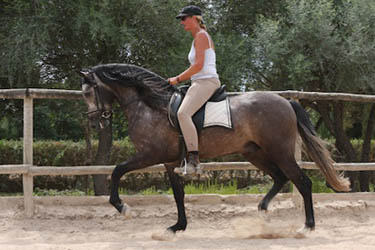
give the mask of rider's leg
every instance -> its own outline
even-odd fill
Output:
[[[193,82],[191,86],[188,90],[184,99],[179,109],[177,114],[180,125],[184,138],[188,152],[188,172],[195,172],[194,167],[199,164],[198,149],[198,135],[194,124],[192,120],[192,116],[196,113],[220,86],[220,82],[219,79],[213,78],[207,79],[200,79]],[[181,171],[178,169],[174,169],[178,172]]]

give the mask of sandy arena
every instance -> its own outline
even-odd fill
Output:
[[[173,236],[164,233],[165,228],[176,222],[177,214],[172,196],[156,196],[130,197],[126,200],[132,207],[133,219],[126,220],[107,204],[107,197],[40,197],[35,199],[35,215],[30,220],[23,215],[23,198],[0,198],[0,250],[76,250],[167,249],[270,249],[274,250],[289,249],[335,249],[339,250],[356,249],[375,249],[375,194],[364,194],[314,195],[316,227],[315,231],[302,235],[295,232],[304,224],[304,211],[295,207],[289,194],[279,195],[270,205],[270,211],[263,217],[257,211],[257,203],[262,196],[256,195],[218,196],[219,195],[186,196],[186,204],[189,224],[186,231]]]

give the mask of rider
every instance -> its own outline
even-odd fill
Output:
[[[216,56],[212,39],[207,32],[206,27],[202,18],[202,13],[200,8],[194,5],[190,5],[183,8],[175,18],[182,20],[180,21],[186,31],[190,32],[194,39],[188,57],[190,67],[177,76],[169,78],[168,82],[173,85],[188,80],[192,81],[191,87],[189,88],[183,101],[178,111],[177,115],[188,152],[187,159],[186,170],[188,174],[196,173],[197,169],[200,173],[198,146],[198,136],[197,131],[193,122],[192,117],[207,101],[221,85],[216,69]],[[174,168],[176,173],[183,173],[183,168]]]

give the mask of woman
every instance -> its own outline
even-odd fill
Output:
[[[184,172],[185,167],[187,174],[200,173],[199,163],[198,135],[194,124],[191,117],[203,106],[216,90],[220,87],[220,83],[218,75],[216,71],[216,58],[213,41],[207,31],[202,18],[202,14],[200,8],[196,6],[190,5],[182,9],[176,18],[181,20],[181,23],[186,31],[190,32],[194,39],[188,57],[190,63],[190,67],[177,76],[168,79],[168,82],[173,85],[188,80],[192,81],[191,87],[189,88],[177,114],[180,125],[188,152],[186,165],[182,168],[175,168],[175,172],[180,174]]]

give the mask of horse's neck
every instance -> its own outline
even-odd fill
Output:
[[[156,126],[155,123],[160,123],[161,118],[167,121],[167,117],[163,113],[158,110],[153,109],[143,102],[137,91],[133,88],[126,88],[121,91],[117,92],[122,94],[118,98],[120,104],[125,116],[128,123],[128,131],[131,138],[135,135],[141,133],[141,134],[146,130],[151,130]]]
[[[129,88],[124,88],[116,90],[114,90],[114,93],[116,93],[117,99],[129,123],[131,123],[134,118],[135,120],[137,113],[138,111],[139,113],[139,109],[143,109],[143,106],[145,106],[136,90],[132,88],[127,87]]]

